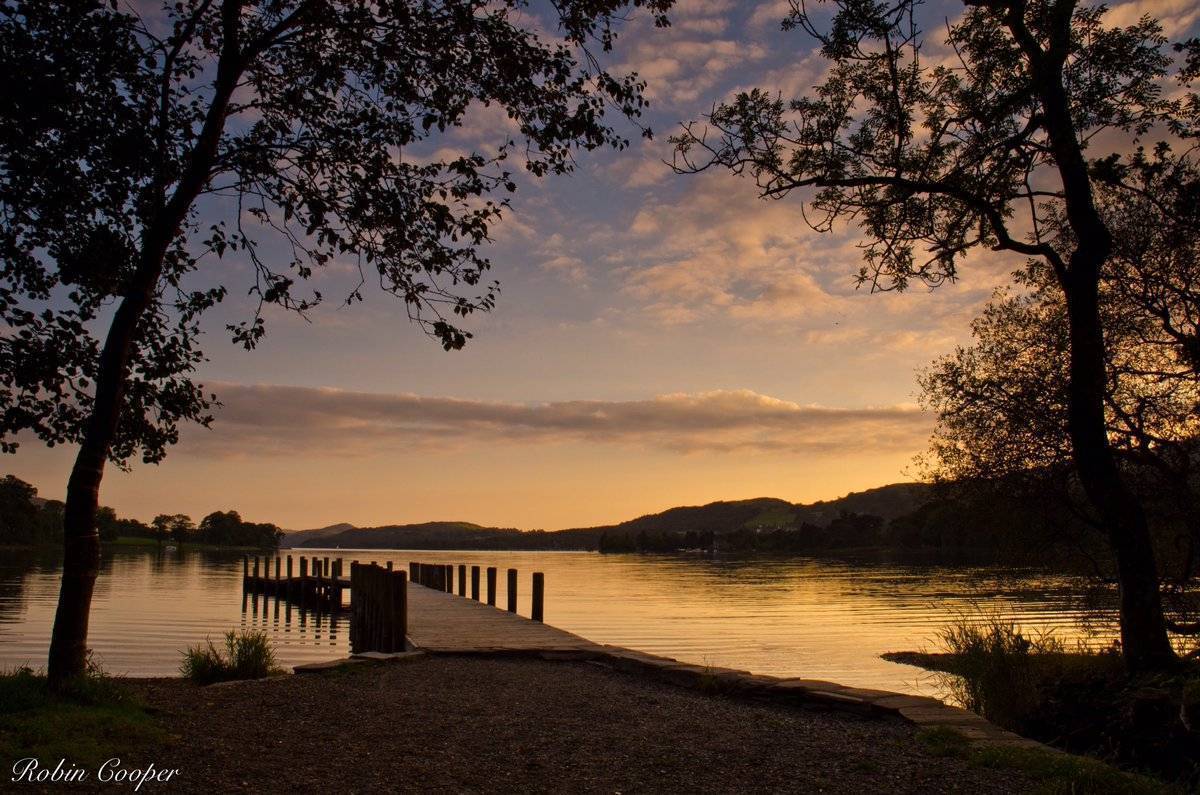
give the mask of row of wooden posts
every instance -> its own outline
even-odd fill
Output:
[[[451,564],[438,564],[409,562],[409,577],[413,582],[435,590],[455,593],[455,566]],[[532,574],[531,619],[540,622],[544,621],[544,600],[545,586],[543,573],[537,572]],[[507,611],[517,613],[518,583],[518,569],[509,568],[507,572]],[[486,604],[496,606],[498,568],[486,567]],[[470,566],[470,598],[480,602],[481,566]],[[460,563],[457,567],[457,592],[460,597],[467,597],[467,566]]]
[[[293,556],[273,556],[274,572],[272,577],[271,566],[272,558],[268,556],[243,556],[243,588],[248,591],[271,594],[293,601],[309,604],[314,604],[334,610],[341,609],[342,594],[345,589],[350,587],[350,581],[343,576],[344,568],[342,558],[314,557],[310,560],[304,556],[299,556],[299,575],[294,577]],[[286,561],[286,572],[282,569]]]

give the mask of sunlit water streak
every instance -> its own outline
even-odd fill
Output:
[[[595,641],[626,646],[697,663],[746,669],[759,673],[830,680],[846,684],[912,692],[934,692],[937,684],[921,670],[880,660],[881,652],[936,647],[937,631],[956,616],[982,606],[1033,631],[1052,631],[1066,639],[1080,637],[1082,579],[991,567],[956,567],[771,558],[710,560],[700,557],[498,552],[320,551],[321,555],[362,561],[435,562],[499,567],[497,604],[506,604],[506,567],[520,570],[518,612],[529,615],[529,577],[534,570],[546,573],[546,622]],[[89,642],[104,669],[116,674],[169,675],[177,672],[181,650],[231,628],[261,628],[270,632],[284,665],[329,659],[347,654],[349,620],[313,615],[261,597],[242,600],[240,554],[191,551],[121,551],[106,559],[96,589]],[[0,666],[43,665],[60,580],[55,560],[0,551]],[[1113,629],[1108,626],[1092,643],[1108,642]],[[316,554],[316,550],[295,550],[293,556]]]

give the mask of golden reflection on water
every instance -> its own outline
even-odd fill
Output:
[[[497,604],[506,605],[504,568],[519,569],[518,613],[529,615],[531,573],[541,570],[546,576],[545,622],[598,642],[622,645],[693,662],[908,692],[936,692],[936,682],[920,670],[878,659],[883,651],[935,648],[938,629],[960,614],[983,607],[1032,631],[1052,631],[1067,640],[1108,643],[1114,631],[1110,624],[1086,639],[1079,625],[1083,581],[1072,577],[992,568],[769,558],[711,560],[700,557],[498,552],[320,551],[320,555],[364,562],[392,560],[399,569],[414,561],[499,567]],[[175,675],[182,649],[234,627],[264,629],[274,638],[283,664],[331,659],[348,653],[348,616],[304,610],[271,597],[242,593],[240,554],[152,550],[107,556],[96,590],[90,637],[97,659],[110,674]],[[42,665],[57,596],[58,572],[54,557],[8,555],[0,561],[0,666]],[[292,550],[293,557],[312,555],[315,550]]]

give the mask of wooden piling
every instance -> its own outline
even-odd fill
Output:
[[[454,568],[452,564],[445,564],[444,567],[445,572],[444,581],[444,590],[448,593],[453,593],[454,572]]]
[[[352,653],[359,651],[357,633],[361,628],[361,622],[358,616],[358,612],[362,601],[360,597],[361,593],[358,575],[358,565],[356,561],[351,561],[350,576],[352,593],[350,630],[349,637],[350,648]]]
[[[386,563],[386,568],[389,572],[393,570],[393,561],[389,560]]]
[[[379,603],[380,630],[377,651],[389,652],[393,650],[394,642],[394,626],[397,617],[395,613],[395,603],[390,597],[390,575],[379,566],[373,572],[375,580],[375,597]]]
[[[244,583],[249,580],[250,573],[249,572],[249,556],[245,555],[243,557],[243,577]]]
[[[511,568],[507,570],[507,610],[513,613],[517,612],[518,570]]]
[[[544,574],[540,572],[534,572],[532,580],[532,590],[531,594],[532,598],[531,615],[532,620],[539,622],[544,622]]]
[[[395,617],[394,624],[394,646],[392,651],[407,651],[406,641],[407,635],[407,582],[404,572],[395,572],[390,575],[392,586],[393,613]]]
[[[367,585],[367,608],[368,650],[380,650],[381,644],[382,630],[378,600],[378,577],[375,569],[370,569]]]
[[[465,597],[466,593],[466,566],[461,563],[458,567],[458,595],[461,597]]]
[[[487,604],[495,607],[496,601],[497,567],[488,567],[486,571],[487,577]]]
[[[259,556],[254,556],[253,571],[253,578],[256,582],[259,578],[260,565]]]
[[[480,567],[476,565],[471,567],[471,598],[476,601],[480,601]]]
[[[293,576],[293,559],[291,554],[288,554],[286,561],[286,570],[287,578],[290,582]]]
[[[281,577],[281,558],[277,555],[275,558],[275,567],[274,565],[275,573],[274,578],[277,584]]]

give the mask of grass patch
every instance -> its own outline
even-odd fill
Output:
[[[1030,748],[1014,748],[997,746],[985,747],[971,750],[968,759],[972,765],[988,768],[1019,771],[1039,782],[1038,792],[1071,794],[1085,792],[1100,795],[1145,795],[1182,792],[1176,788],[1150,778],[1122,771],[1096,760],[1061,753],[1057,753]]]
[[[260,631],[238,631],[230,630],[224,635],[224,649],[219,649],[209,640],[204,644],[189,648],[185,653],[179,670],[183,676],[199,684],[207,684],[224,681],[254,679],[284,672],[276,663],[274,651],[267,633]]]
[[[51,693],[45,677],[26,668],[0,674],[0,757],[11,761],[35,756],[42,765],[53,767],[61,758],[82,766],[94,767],[113,757],[126,758],[161,747],[169,736],[132,693],[98,671],[92,669],[61,694]]]
[[[920,730],[917,734],[917,741],[929,754],[940,757],[954,757],[965,758],[968,754],[970,747],[970,742],[966,736],[948,726],[934,726]]]
[[[1121,771],[1098,760],[1038,749],[972,744],[969,739],[951,727],[939,726],[921,730],[916,739],[930,755],[965,759],[972,766],[1020,773],[1038,783],[1035,792],[1049,795],[1087,793],[1098,795],[1146,795],[1181,792],[1179,789],[1150,778]]]

